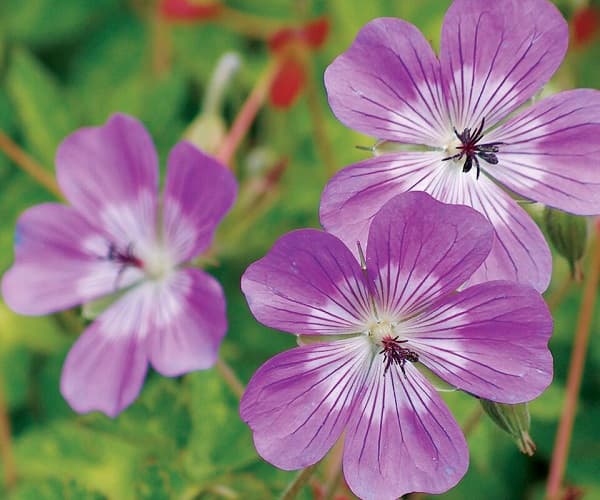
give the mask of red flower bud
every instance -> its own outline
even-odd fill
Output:
[[[329,31],[329,21],[325,16],[310,21],[298,28],[284,28],[273,34],[268,41],[269,49],[281,59],[279,70],[275,76],[270,89],[269,99],[272,105],[281,108],[288,108],[293,104],[303,89],[306,81],[306,74],[303,53],[316,50],[322,46],[326,39]]]
[[[269,38],[268,43],[270,50],[276,53],[281,51],[291,44],[295,43],[310,49],[315,50],[321,47],[325,41],[329,32],[329,20],[325,17],[321,17],[310,21],[303,26],[298,28],[284,28],[276,32]]]
[[[270,101],[273,106],[280,108],[287,108],[293,105],[304,86],[306,77],[305,70],[301,62],[294,58],[287,58],[282,63],[271,85],[269,96]]]
[[[217,1],[200,2],[192,0],[162,0],[159,7],[161,16],[165,19],[171,21],[177,21],[190,22],[213,19],[221,13],[222,8],[222,4]]]
[[[578,9],[574,14],[571,21],[573,44],[577,47],[581,47],[592,41],[597,34],[600,27],[600,11],[595,7],[588,6]]]

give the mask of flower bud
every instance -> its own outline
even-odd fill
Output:
[[[529,434],[530,424],[530,417],[527,403],[513,404],[506,404],[480,399],[480,402],[484,410],[497,426],[512,436],[521,452],[531,456],[534,454],[536,447]]]
[[[579,262],[584,255],[587,244],[587,222],[585,217],[573,215],[562,211],[545,207],[543,217],[545,227],[550,241],[558,253],[566,259],[570,267],[571,273],[574,279],[581,280],[581,271]]]

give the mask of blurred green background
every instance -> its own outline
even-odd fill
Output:
[[[103,123],[113,111],[135,114],[149,128],[163,159],[203,108],[206,89],[222,54],[233,51],[240,57],[240,68],[230,82],[214,120],[218,139],[221,127],[228,128],[261,75],[282,54],[267,48],[274,31],[325,15],[330,33],[320,49],[301,51],[306,84],[294,104],[283,108],[265,102],[235,156],[235,172],[241,184],[240,202],[224,223],[207,266],[226,288],[230,327],[221,354],[244,382],[268,357],[295,344],[294,337],[268,330],[252,319],[238,285],[245,266],[263,255],[279,235],[298,227],[318,227],[319,197],[324,184],[335,170],[368,156],[355,145],[372,146],[373,140],[350,131],[334,119],[327,105],[322,80],[325,67],[350,44],[360,27],[376,16],[398,16],[415,23],[437,47],[443,14],[450,0],[372,0],[364,3],[345,0],[226,0],[227,8],[239,16],[183,23],[162,19],[152,2],[136,0],[0,0],[0,130],[51,174],[56,144],[79,126]],[[12,435],[0,437],[11,449],[18,481],[7,489],[4,463],[0,477],[0,499],[47,499],[265,499],[277,497],[295,475],[264,464],[254,451],[250,432],[238,417],[237,399],[214,369],[168,380],[151,373],[137,402],[113,420],[98,414],[80,416],[71,411],[58,392],[62,362],[83,323],[79,310],[42,318],[19,317],[0,304],[0,384]],[[564,393],[564,385],[581,296],[581,285],[564,286],[569,267],[557,256],[553,283],[546,296],[560,299],[555,309],[555,334],[551,342],[556,373],[553,385],[531,406],[532,436],[539,448],[532,459],[520,454],[514,442],[485,417],[478,418],[478,401],[460,393],[444,393],[459,423],[469,423],[470,469],[461,483],[442,498],[541,499]],[[574,494],[600,499],[600,345],[599,316],[596,312],[566,478]],[[570,22],[576,38],[563,65],[549,86],[551,92],[574,87],[598,87],[600,82],[600,37],[595,37],[599,11],[588,10],[574,23],[577,13],[597,7],[585,2],[564,0],[555,2]],[[0,151],[0,272],[12,263],[14,223],[19,213],[33,204],[56,199]],[[319,491],[336,478],[331,459],[318,469],[311,484],[302,491],[301,498],[321,498]],[[354,498],[341,484],[335,493],[337,499]]]

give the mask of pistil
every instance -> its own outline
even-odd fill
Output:
[[[483,132],[485,120],[483,118],[480,126],[472,133],[470,128],[466,128],[460,133],[454,127],[454,133],[460,143],[455,148],[457,153],[442,159],[442,161],[446,161],[451,160],[460,161],[465,157],[465,161],[463,165],[462,172],[467,173],[471,170],[474,163],[476,167],[476,180],[480,175],[480,165],[479,158],[490,164],[494,165],[498,163],[498,159],[496,155],[499,151],[499,146],[505,143],[497,142],[478,144],[484,135]]]

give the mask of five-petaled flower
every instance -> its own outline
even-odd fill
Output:
[[[365,262],[363,267],[346,245],[333,234],[311,229],[295,231],[280,238],[266,257],[251,265],[242,278],[242,287],[255,318],[267,326],[313,338],[311,342],[275,356],[255,372],[241,401],[241,416],[253,430],[255,444],[262,457],[282,469],[304,468],[320,460],[345,431],[343,469],[350,488],[363,499],[396,498],[410,491],[443,492],[457,483],[468,468],[468,452],[462,432],[429,380],[417,368],[421,364],[453,386],[485,399],[506,403],[523,402],[537,397],[552,380],[552,360],[547,344],[552,328],[552,320],[540,293],[528,285],[505,281],[489,281],[455,292],[480,267],[492,248],[493,229],[483,216],[470,207],[443,204],[422,191],[395,196],[375,216],[369,230]]]
[[[169,154],[164,195],[158,199],[159,170],[157,154],[152,140],[140,122],[126,115],[113,115],[104,126],[80,129],[65,139],[58,149],[56,163],[58,183],[72,207],[52,202],[28,209],[18,220],[16,233],[15,264],[4,276],[2,286],[4,301],[18,313],[33,315],[47,314],[119,292],[120,297],[102,313],[80,337],[66,358],[61,379],[61,392],[77,412],[99,410],[113,417],[135,399],[141,388],[149,363],[164,376],[175,376],[193,370],[208,368],[216,361],[218,348],[226,330],[225,302],[222,289],[216,280],[201,270],[183,265],[210,245],[217,225],[233,203],[237,188],[233,175],[223,166],[188,143],[178,143]]]
[[[551,255],[542,234],[530,217],[501,185],[522,196],[578,215],[600,214],[600,91],[585,89],[565,91],[541,100],[514,116],[510,114],[535,95],[558,68],[568,44],[568,26],[558,10],[546,0],[454,0],[444,18],[439,59],[423,35],[412,25],[400,19],[380,18],[365,25],[350,48],[328,67],[324,79],[333,113],[347,126],[385,141],[410,144],[343,169],[326,187],[321,201],[321,221],[325,228],[351,245],[366,238],[368,223],[384,203],[398,193],[411,190],[425,191],[443,202],[469,205],[484,214],[496,229],[496,239],[489,257],[473,278],[473,283],[493,279],[509,279],[531,284],[540,291],[546,290],[551,274]]]

